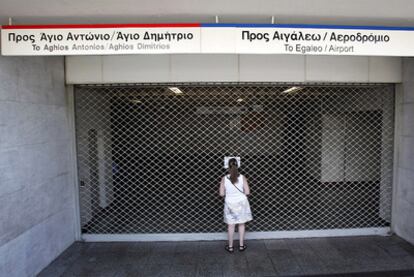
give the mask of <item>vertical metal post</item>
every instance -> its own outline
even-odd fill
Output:
[[[393,167],[393,173],[391,205],[391,232],[395,233],[395,221],[396,207],[398,188],[398,170],[399,152],[401,129],[401,120],[402,98],[404,91],[403,84],[399,84],[395,86],[395,90],[394,125],[394,144]]]
[[[72,149],[71,153],[72,169],[72,179],[74,187],[74,206],[75,228],[75,240],[79,241],[81,238],[80,210],[79,191],[78,169],[77,158],[76,136],[75,119],[75,105],[74,88],[72,85],[68,85],[66,90],[67,92],[68,115],[69,127],[71,133]]]

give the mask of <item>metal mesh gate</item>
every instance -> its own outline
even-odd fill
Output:
[[[254,220],[248,224],[249,231],[303,230],[377,227],[390,226],[393,143],[393,85],[319,85],[293,86],[285,84],[175,84],[170,86],[164,85],[77,86],[75,90],[77,143],[80,191],[82,233],[88,234],[189,233],[223,232],[223,203],[218,194],[219,181],[224,172],[222,159],[226,156],[241,156],[241,171],[249,180],[252,192],[250,199]]]

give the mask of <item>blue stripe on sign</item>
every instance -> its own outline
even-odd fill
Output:
[[[334,29],[369,30],[383,30],[406,31],[414,31],[414,27],[404,27],[382,26],[362,26],[340,25],[320,25],[316,24],[312,25],[302,24],[248,24],[226,23],[201,23],[201,27],[222,27],[245,28],[296,28],[319,29]]]

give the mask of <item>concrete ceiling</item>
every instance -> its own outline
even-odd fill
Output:
[[[270,23],[271,16],[275,16],[275,23],[341,24],[387,25],[402,26],[414,26],[414,0],[249,0],[120,0],[0,0],[0,24],[7,24],[9,16],[13,18],[14,24],[47,24],[54,23],[58,24],[77,23],[136,23],[149,22],[214,22],[215,15],[219,16],[220,22],[261,23]]]

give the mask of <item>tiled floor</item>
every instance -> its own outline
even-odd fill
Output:
[[[351,276],[414,276],[414,246],[397,237],[382,237],[371,236],[365,237],[294,239],[266,240],[255,240],[247,241],[248,249],[244,252],[237,252],[230,254],[224,251],[224,241],[178,242],[128,242],[106,243],[75,243],[60,256],[49,266],[38,275],[42,277],[51,276],[115,276],[119,277],[128,276],[293,276],[316,275]]]

